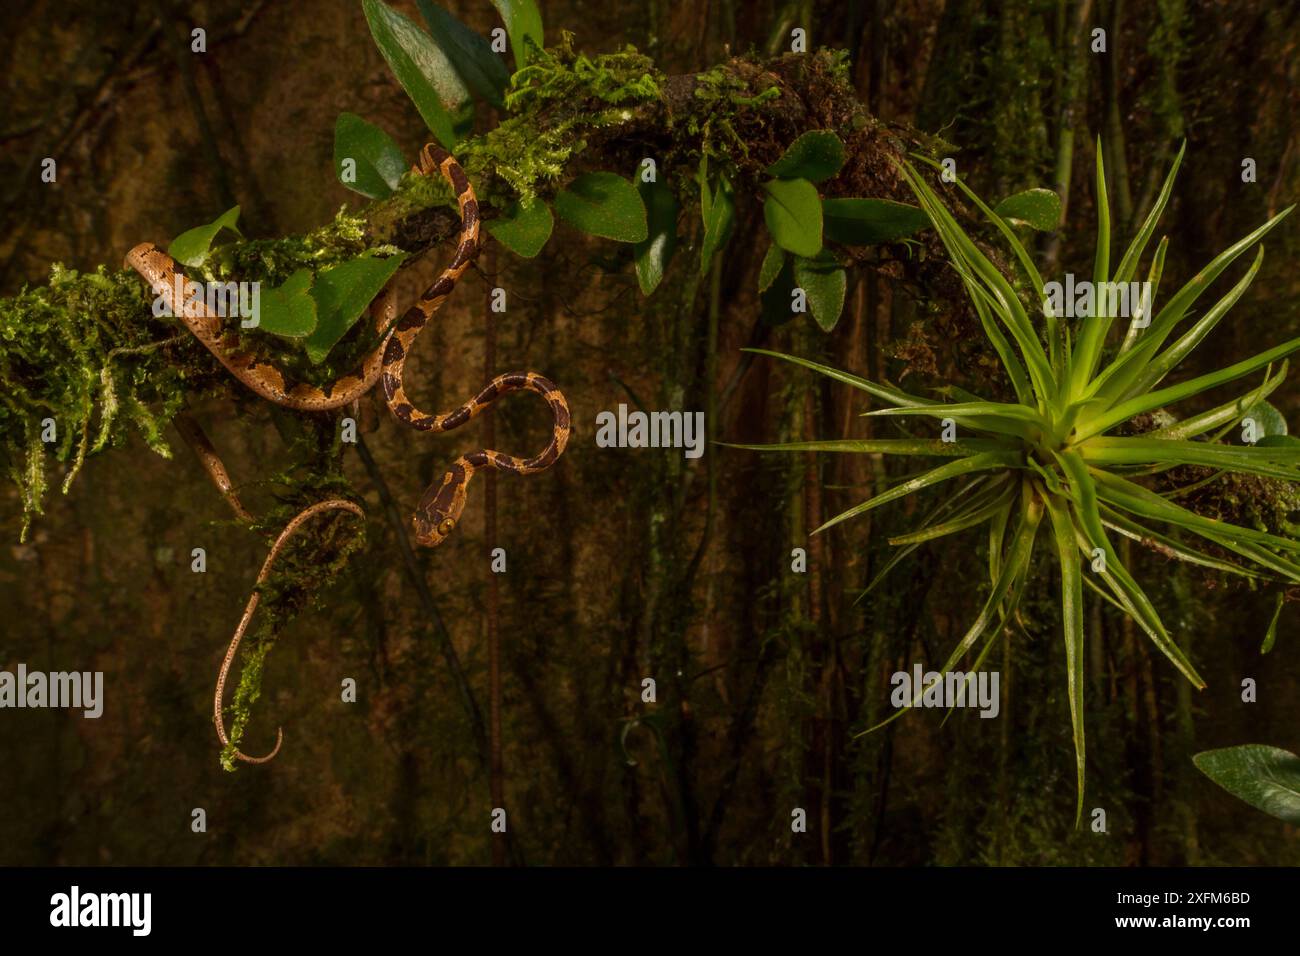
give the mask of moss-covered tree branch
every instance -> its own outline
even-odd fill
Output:
[[[925,136],[875,122],[856,98],[842,53],[826,51],[765,59],[736,57],[706,72],[666,77],[635,49],[589,58],[573,50],[568,37],[515,76],[500,125],[461,143],[455,151],[480,196],[482,214],[489,222],[515,201],[551,197],[582,173],[599,169],[630,175],[645,157],[653,158],[687,209],[698,194],[697,171],[703,161],[726,174],[740,198],[760,195],[767,169],[800,134],[813,129],[834,131],[846,146],[846,161],[837,174],[819,185],[823,196],[907,197],[893,161],[905,150],[932,147]],[[69,464],[63,483],[65,490],[86,456],[122,442],[133,423],[157,453],[170,454],[161,430],[190,396],[218,391],[243,399],[246,391],[171,317],[153,315],[151,294],[133,272],[107,267],[82,275],[55,265],[48,283],[0,301],[0,370],[6,383],[0,403],[0,456],[8,476],[20,490],[26,519],[43,507],[47,454]],[[274,288],[303,266],[316,270],[371,252],[404,252],[406,264],[456,234],[461,224],[449,188],[442,182],[408,173],[392,195],[353,212],[343,210],[333,221],[305,236],[231,241],[214,248],[195,276],[211,281],[256,280]],[[243,346],[285,365],[307,381],[327,382],[349,371],[376,340],[368,323],[358,323],[322,363],[310,364],[298,349],[269,334],[239,332]],[[842,256],[863,262],[874,253],[845,247]]]

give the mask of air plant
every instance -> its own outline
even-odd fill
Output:
[[[951,420],[962,433],[953,441],[910,438],[800,442],[746,447],[761,450],[850,452],[953,458],[831,518],[816,533],[943,481],[959,482],[914,532],[889,539],[899,549],[868,588],[921,543],[987,525],[990,592],[980,612],[940,670],[947,672],[983,639],[979,662],[1018,609],[1044,520],[1059,566],[1066,666],[1077,776],[1076,827],[1083,808],[1085,766],[1083,589],[1087,585],[1136,622],[1174,666],[1200,690],[1205,684],[1114,547],[1112,534],[1147,542],[1182,560],[1244,577],[1300,583],[1300,541],[1202,516],[1142,482],[1145,477],[1182,465],[1206,466],[1226,472],[1300,481],[1300,443],[1264,441],[1256,445],[1231,445],[1220,440],[1284,381],[1288,355],[1300,349],[1300,337],[1208,374],[1162,385],[1244,293],[1261,266],[1262,245],[1245,275],[1207,312],[1182,331],[1189,310],[1214,280],[1292,211],[1289,207],[1222,252],[1150,316],[1150,298],[1132,316],[1125,334],[1107,342],[1119,309],[1109,296],[1097,295],[1095,314],[1077,321],[1077,335],[1047,302],[1043,280],[1013,228],[961,182],[957,184],[1006,239],[1042,312],[1039,331],[1009,278],[981,251],[914,166],[902,161],[899,168],[944,244],[1015,393],[1015,402],[989,401],[953,386],[936,390],[942,399],[924,398],[795,356],[755,349],[827,375],[891,406],[866,413],[871,416],[922,416]],[[1183,153],[1180,149],[1152,210],[1113,271],[1105,173],[1098,148],[1096,178],[1098,227],[1092,287],[1132,282],[1170,196]],[[1123,426],[1142,428],[1138,419],[1264,369],[1263,382],[1236,399],[1167,424],[1167,414],[1138,434],[1115,434]],[[1151,294],[1159,285],[1168,241],[1159,242],[1148,272]],[[1187,535],[1210,541],[1218,553],[1209,553]]]

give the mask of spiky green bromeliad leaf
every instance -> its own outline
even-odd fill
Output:
[[[1007,240],[1042,308],[1041,330],[1035,325],[1009,279],[977,248],[917,169],[904,161],[899,168],[942,241],[1015,391],[1016,402],[985,401],[964,392],[953,402],[920,397],[803,359],[758,349],[752,351],[798,364],[870,394],[889,406],[868,415],[952,418],[969,438],[951,443],[912,439],[854,440],[737,446],[759,450],[856,452],[892,455],[943,456],[951,459],[829,519],[817,532],[933,484],[961,482],[915,532],[890,540],[902,548],[884,571],[921,543],[982,525],[989,527],[991,593],[976,619],[940,670],[947,671],[982,641],[985,652],[1012,617],[1032,567],[1035,542],[1050,539],[1060,574],[1068,690],[1076,758],[1078,826],[1084,798],[1083,589],[1087,585],[1136,622],[1165,656],[1199,690],[1202,680],[1113,546],[1112,534],[1159,543],[1168,555],[1244,577],[1300,583],[1300,541],[1200,516],[1142,483],[1141,477],[1181,465],[1202,465],[1228,472],[1300,481],[1300,445],[1226,445],[1219,440],[1286,377],[1286,356],[1300,349],[1300,337],[1214,372],[1161,388],[1161,383],[1209,333],[1247,289],[1262,261],[1262,246],[1247,273],[1222,299],[1171,343],[1189,311],[1210,283],[1292,211],[1290,206],[1214,258],[1154,314],[1133,314],[1125,335],[1111,337],[1116,301],[1098,295],[1093,315],[1079,319],[1075,336],[1047,303],[1043,280],[1013,229],[963,184],[957,184]],[[1098,235],[1092,284],[1131,282],[1171,194],[1181,150],[1147,219],[1113,271],[1104,170],[1097,150]],[[1263,369],[1264,381],[1234,400],[1140,435],[1125,437],[1111,433],[1137,416],[1173,405]],[[1152,300],[1163,268],[1167,238],[1160,242],[1148,272]],[[1241,558],[1231,561],[1205,552],[1187,536],[1198,537]]]

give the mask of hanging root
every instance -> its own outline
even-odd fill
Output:
[[[249,757],[231,743],[225,730],[222,712],[225,683],[237,651],[260,601],[260,587],[267,579],[275,562],[290,538],[312,517],[329,510],[344,510],[364,519],[364,513],[358,505],[345,499],[329,499],[309,506],[295,516],[285,527],[273,545],[260,571],[242,617],[235,631],[219,671],[214,698],[214,721],[220,742],[237,760],[252,764],[267,763],[279,752],[283,738],[282,728],[277,728],[277,741],[271,752],[261,757]]]
[[[179,412],[172,421],[185,442],[191,449],[222,497],[233,510],[237,518],[243,521],[252,521],[252,516],[244,507],[234,488],[226,468],[207,435],[195,419],[187,412]]]

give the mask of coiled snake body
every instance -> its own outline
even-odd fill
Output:
[[[415,340],[452,291],[479,251],[479,210],[473,188],[456,160],[438,145],[428,143],[413,171],[428,177],[438,170],[453,187],[463,223],[453,260],[395,326],[391,323],[393,308],[387,289],[369,307],[382,340],[355,371],[323,387],[294,381],[280,368],[238,350],[237,335],[205,307],[199,286],[185,277],[178,262],[151,243],[141,243],[127,254],[124,264],[138,272],[167,306],[237,379],[269,402],[299,411],[321,412],[343,407],[363,395],[381,379],[387,405],[398,420],[420,431],[446,432],[468,423],[502,395],[519,390],[535,391],[547,400],[553,416],[551,439],[541,453],[525,460],[487,449],[458,457],[440,481],[428,486],[412,518],[416,542],[431,547],[440,544],[454,529],[466,505],[468,485],[478,469],[489,468],[527,476],[549,468],[565,450],[572,420],[564,396],[551,381],[532,371],[498,375],[468,402],[445,414],[431,414],[416,410],[403,389],[403,365]],[[230,491],[225,470],[206,441],[190,433],[198,427],[185,418],[183,432],[238,515],[248,515]],[[231,643],[219,677],[214,705],[216,726],[223,745],[228,743],[221,719],[225,676],[258,601],[255,591]],[[273,547],[258,581],[265,578],[286,539],[307,519],[326,510],[360,511],[354,504],[341,499],[315,504],[296,516]],[[250,758],[235,750],[236,758],[255,763],[266,761],[279,750],[279,742],[268,757]]]
[[[438,169],[454,188],[462,219],[462,230],[453,260],[396,325],[388,329],[380,298],[370,307],[383,340],[363,361],[358,370],[322,387],[292,381],[281,369],[234,348],[235,334],[203,306],[197,285],[185,278],[176,260],[149,242],[140,244],[128,253],[124,262],[140,274],[169,307],[233,375],[259,395],[276,404],[300,411],[325,411],[345,406],[365,393],[381,378],[387,404],[396,418],[417,430],[444,432],[468,423],[500,396],[518,389],[540,393],[551,407],[553,418],[552,439],[540,454],[525,460],[486,449],[458,458],[439,484],[429,486],[412,520],[418,544],[435,547],[451,533],[465,505],[468,484],[477,470],[486,467],[519,474],[531,474],[544,470],[558,459],[568,440],[571,418],[564,396],[552,382],[535,372],[510,373],[496,377],[477,396],[447,414],[429,414],[416,410],[403,390],[403,365],[416,338],[450,294],[479,251],[479,211],[473,188],[456,160],[437,145],[424,146],[416,171],[427,176]]]

